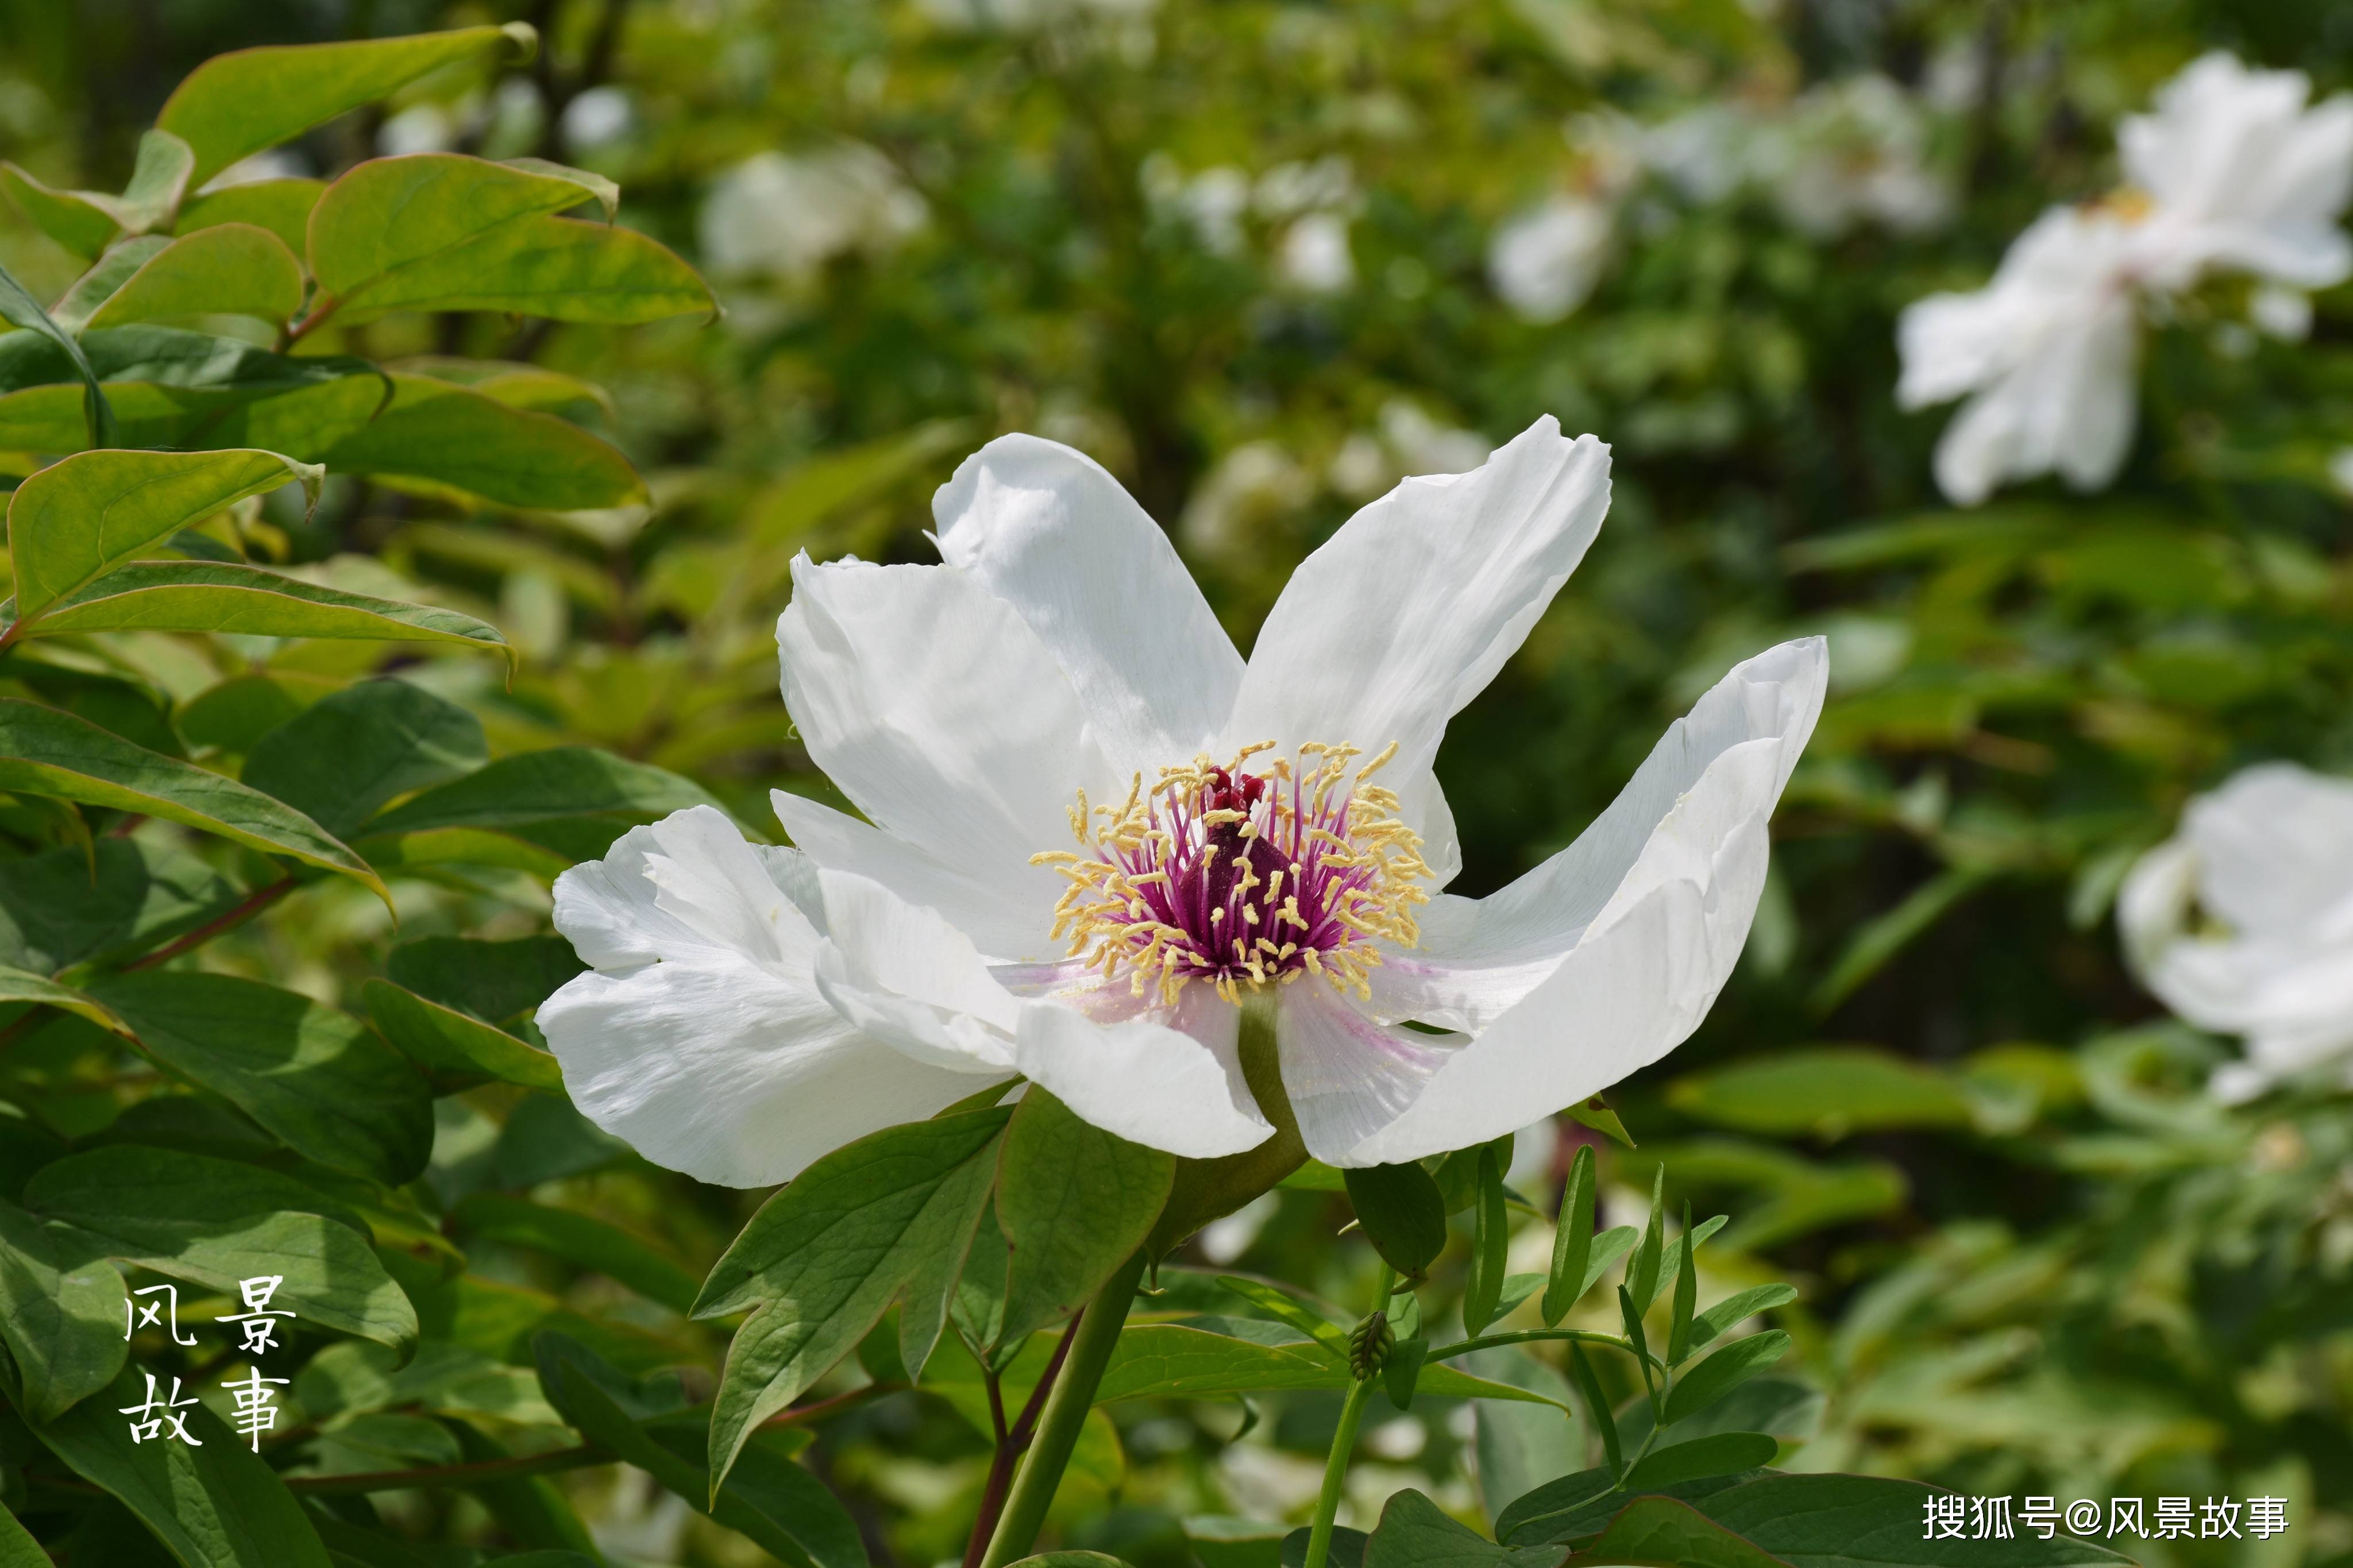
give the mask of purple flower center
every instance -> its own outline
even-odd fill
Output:
[[[1168,1003],[1187,980],[1204,979],[1232,1001],[1243,987],[1291,982],[1303,973],[1321,973],[1335,985],[1367,994],[1366,973],[1380,962],[1376,938],[1410,947],[1419,938],[1412,910],[1429,897],[1419,884],[1430,876],[1416,837],[1398,818],[1395,794],[1368,781],[1395,749],[1349,774],[1352,747],[1302,746],[1296,762],[1276,756],[1255,773],[1243,764],[1271,745],[1251,746],[1223,767],[1203,759],[1165,773],[1148,794],[1138,777],[1122,806],[1088,808],[1083,794],[1071,814],[1074,835],[1092,855],[1050,852],[1034,858],[1058,865],[1072,885],[1057,907],[1054,934],[1108,976],[1127,973],[1136,995],[1155,985]]]

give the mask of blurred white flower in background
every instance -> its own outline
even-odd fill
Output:
[[[2277,336],[2300,337],[2309,320],[2299,291],[2332,286],[2353,272],[2353,242],[2336,226],[2353,193],[2353,98],[2342,94],[2306,109],[2311,85],[2302,72],[2256,70],[2219,51],[2195,62],[2157,92],[2155,113],[2126,119],[2117,134],[2127,186],[2109,201],[2084,208],[2053,208],[2021,235],[1985,289],[1930,296],[1906,309],[1897,333],[1905,364],[1897,399],[1907,409],[1976,394],[1941,439],[1935,466],[1940,488],[1960,505],[1978,503],[2001,482],[2055,471],[2080,490],[2111,481],[2128,451],[2137,403],[2137,324],[2142,303],[2187,291],[2215,268],[2252,273],[2265,285],[2251,305],[2255,324]]]
[[[803,153],[762,153],[736,165],[715,181],[701,213],[700,237],[705,268],[716,276],[794,278],[806,274],[835,257],[854,252],[886,253],[922,229],[928,219],[927,206],[881,153],[861,143],[844,142]]]
[[[387,117],[376,132],[376,149],[383,156],[399,156],[449,150],[456,142],[459,129],[455,118],[444,105],[419,101]]]
[[[1188,175],[1176,159],[1162,152],[1146,156],[1139,173],[1145,199],[1160,213],[1190,227],[1198,243],[1213,254],[1229,257],[1240,255],[1248,244],[1242,223],[1250,209],[1252,187],[1248,173],[1233,165],[1216,165]]]
[[[2127,225],[2105,210],[2060,207],[2049,211],[2014,242],[1991,283],[1980,291],[1933,295],[1907,308],[1898,324],[1903,369],[1896,394],[1900,405],[1913,409],[1975,393],[1937,445],[1935,470],[1939,486],[1957,503],[1976,505],[2006,478],[2056,470],[2080,489],[2094,489],[2112,479],[2128,449],[2137,403],[2137,328],[2126,269],[2132,238]]]
[[[1277,251],[1277,271],[1287,283],[1305,292],[1324,294],[1340,292],[1353,285],[1356,276],[1347,217],[1341,213],[1312,212],[1292,222],[1284,231]]]
[[[1562,194],[1515,215],[1496,229],[1487,257],[1488,275],[1497,296],[1523,318],[1541,324],[1557,321],[1573,312],[1591,292],[1607,255],[1613,227],[1613,207],[1603,201]]]
[[[2289,1077],[2330,1065],[2353,1084],[2353,780],[2321,775],[2295,764],[2274,763],[2248,768],[2188,807],[2179,834],[2141,858],[2119,892],[2118,924],[2128,960],[2147,987],[2180,1017],[2202,1028],[2242,1037],[2246,1058],[2217,1069],[2211,1089],[2223,1100],[2243,1101]]]
[[[1934,229],[1950,217],[1954,199],[1947,183],[1926,163],[1926,128],[1919,106],[1899,85],[1881,74],[1866,72],[1809,90],[1752,142],[1757,173],[1791,226],[1816,238],[1834,238],[1864,222],[1875,223],[1899,234]]]
[[[602,84],[581,91],[566,104],[560,121],[566,144],[575,151],[590,151],[611,144],[628,135],[635,124],[635,110],[627,89]]]

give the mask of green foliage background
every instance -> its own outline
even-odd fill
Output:
[[[2131,1543],[2152,1564],[2353,1563],[2353,1142],[2343,1097],[2296,1091],[2225,1110],[2200,1091],[2230,1047],[2167,1021],[2122,969],[2107,910],[2121,875],[2195,792],[2260,759],[2353,772],[2353,530],[2328,459],[2353,438],[2353,289],[2322,295],[2306,343],[2245,332],[2242,294],[2216,287],[2149,333],[2141,430],[2123,479],[2093,499],[2035,484],[1955,513],[1927,479],[1943,412],[1895,412],[1894,315],[1933,289],[1975,287],[2035,213],[2113,184],[2112,124],[2208,47],[2353,86],[2353,24],[2327,4],[1370,0],[1359,5],[538,0],[529,5],[93,0],[0,6],[0,152],[49,188],[120,191],[171,88],[224,49],[523,21],[545,35],[533,58],[486,46],[301,136],[290,167],[328,178],[415,135],[489,158],[546,157],[619,184],[618,222],[705,266],[725,318],[684,282],[636,317],[572,321],[438,303],[322,322],[286,347],[357,416],[299,450],[247,411],[189,440],[164,400],[114,397],[126,444],[267,447],[327,469],[315,508],[293,482],[151,542],[152,561],[284,566],[327,591],[437,607],[401,637],[184,634],[153,618],[26,641],[0,668],[0,731],[56,715],[300,805],[366,862],[198,833],[112,795],[62,808],[13,762],[0,817],[0,909],[24,1018],[0,1032],[0,1198],[100,1230],[121,1172],[169,1192],[181,1156],[307,1182],[301,1203],[251,1202],[332,1245],[355,1210],[404,1296],[342,1303],[353,1339],[301,1334],[288,1423],[313,1475],[484,1462],[563,1442],[549,1391],[686,1368],[677,1397],[617,1385],[595,1395],[638,1417],[710,1394],[727,1336],[684,1310],[756,1201],[651,1168],[585,1125],[530,1050],[529,1009],[573,968],[546,922],[548,879],[633,822],[708,797],[768,837],[770,786],[824,794],[778,700],[773,630],[793,553],[926,560],[929,492],[989,435],[1033,429],[1098,455],[1174,533],[1241,647],[1292,568],[1377,485],[1551,413],[1614,444],[1616,500],[1592,555],[1440,756],[1473,894],[1495,888],[1575,837],[1683,706],[1738,657],[1800,631],[1831,634],[1834,696],[1776,822],[1776,874],[1742,967],[1695,1038],[1611,1099],[1640,1146],[1600,1148],[1604,1214],[1637,1223],[1660,1163],[1670,1204],[1732,1216],[1703,1258],[1704,1300],[1787,1277],[1794,1354],[1772,1373],[1782,1468],[1915,1477],[1969,1492],[2289,1497],[2295,1529],[2278,1542]],[[1703,201],[1651,176],[1625,195],[1596,291],[1562,321],[1531,325],[1493,296],[1487,238],[1525,203],[1598,177],[1566,121],[1606,108],[1653,123],[1703,103],[1776,107],[1868,68],[1916,94],[1950,223],[1807,234],[1756,184]],[[1185,1521],[1303,1519],[1340,1394],[1113,1404],[1083,1437],[1055,1528],[1142,1566],[1271,1563],[1271,1536]],[[989,1458],[977,1381],[882,1394],[764,1437],[773,1488],[821,1475],[877,1563],[955,1559]],[[648,1484],[643,1463],[377,1496],[381,1518],[415,1541],[719,1565],[788,1554]],[[712,193],[750,156],[867,146],[923,216],[800,268],[732,273],[707,255]],[[1429,1395],[1367,1441],[1357,1523],[1406,1484],[1472,1521],[1588,1456],[1589,1434]],[[1354,281],[1323,293],[1285,279],[1281,202],[1245,205],[1222,238],[1184,210],[1203,170],[1342,167]],[[1232,1262],[1359,1311],[1376,1266],[1334,1192],[1286,1190]],[[0,396],[9,482],[85,444],[80,384],[67,371]],[[306,773],[384,708],[388,673],[431,741],[365,799]],[[0,202],[0,265],[54,305],[87,262]],[[273,1101],[253,1041],[343,1074],[325,1100]],[[128,1514],[74,1515],[74,1563],[146,1561]],[[226,1288],[163,1237],[115,1237],[109,1257],[176,1259],[184,1306]],[[1461,1205],[1429,1298],[1452,1310],[1472,1261]],[[1559,1390],[1564,1363],[1515,1352],[1465,1371]],[[212,1375],[220,1355],[139,1339],[132,1366]],[[903,1377],[881,1335],[817,1392]],[[590,1348],[597,1372],[533,1369],[539,1330]],[[468,466],[461,437],[484,407],[530,416]],[[1514,1178],[1550,1211],[1567,1144]],[[77,1016],[32,986],[62,975],[104,1005]],[[376,1350],[421,1331],[427,1352],[397,1373]],[[390,1041],[439,1091],[392,1088]]]

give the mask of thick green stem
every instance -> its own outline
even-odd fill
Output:
[[[1304,1560],[1304,1568],[1324,1568],[1361,1418],[1378,1372],[1375,1370],[1350,1384],[1332,1443]],[[1386,1262],[1379,1268],[1374,1310],[1386,1313],[1397,1286],[1397,1274]]]
[[[1002,1516],[982,1563],[982,1568],[1000,1568],[1029,1553],[1074,1447],[1126,1317],[1146,1261],[1146,1248],[1134,1255],[1085,1306],[1065,1362],[1040,1417],[1034,1440],[1012,1484]]]

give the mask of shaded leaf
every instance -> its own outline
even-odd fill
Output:
[[[121,1144],[68,1156],[40,1170],[25,1187],[24,1207],[89,1234],[111,1256],[181,1280],[234,1295],[240,1279],[275,1273],[285,1279],[273,1301],[310,1323],[404,1349],[417,1336],[417,1316],[407,1298],[384,1271],[359,1218],[290,1176],[223,1159],[142,1145]]]
[[[998,1156],[997,1213],[1010,1250],[1005,1312],[999,1336],[1009,1341],[1059,1320],[1085,1303],[1145,1239],[1167,1199],[1174,1177],[1174,1155],[1139,1146],[1088,1123],[1035,1084],[1015,1109]]]
[[[360,682],[328,695],[254,744],[241,775],[243,782],[293,806],[337,835],[347,835],[397,796],[459,778],[484,765],[489,752],[480,722],[473,714],[407,681],[388,679]]]
[[[0,317],[43,341],[43,346],[56,350],[83,387],[82,407],[87,445],[96,447],[111,447],[117,443],[115,416],[99,384],[98,375],[82,346],[50,318],[39,304],[5,268],[0,268]],[[65,441],[47,443],[39,449],[69,450],[80,437],[70,434]],[[0,379],[0,385],[18,384]]]
[[[1419,1164],[1407,1163],[1347,1169],[1343,1174],[1350,1200],[1366,1238],[1385,1260],[1407,1279],[1420,1279],[1445,1245],[1447,1216],[1443,1198],[1433,1180]]]
[[[1378,1522],[1366,1542],[1363,1558],[1364,1568],[1556,1568],[1563,1555],[1557,1548],[1509,1548],[1489,1541],[1452,1519],[1426,1495],[1409,1489],[1393,1494],[1385,1504]]]
[[[596,749],[566,747],[524,752],[501,759],[461,779],[423,793],[369,823],[370,835],[410,834],[450,827],[510,827],[557,817],[589,815],[652,818],[696,805],[720,805],[702,787],[681,776]]]
[[[430,1073],[439,1092],[448,1093],[487,1081],[501,1081],[554,1093],[564,1092],[560,1066],[554,1056],[461,1011],[427,999],[385,980],[372,978],[364,983],[362,994],[373,1022],[387,1039]]]
[[[2048,1542],[2024,1530],[2014,1540],[1922,1540],[1926,1503],[1936,1489],[1915,1481],[1842,1474],[1768,1475],[1708,1496],[1694,1505],[1711,1520],[1793,1568],[1878,1568],[1892,1563],[1926,1568],[2058,1568],[2128,1563],[2126,1557],[2085,1541],[2060,1534]]]
[[[301,813],[235,781],[129,743],[81,720],[20,700],[0,699],[0,786],[163,818],[212,833],[263,852],[288,855],[301,861],[356,879],[390,902],[378,877],[350,850]]]
[[[421,1173],[433,1143],[430,1100],[425,1084],[405,1059],[352,1016],[294,992],[232,975],[160,970],[105,977],[92,984],[92,992],[131,1024],[145,1050],[177,1074],[230,1100],[295,1151],[319,1163],[399,1184]]]
[[[610,1278],[646,1297],[683,1314],[693,1306],[700,1282],[683,1268],[646,1241],[603,1220],[502,1194],[477,1194],[462,1201],[451,1213],[456,1224],[486,1239],[528,1247]]]
[[[1771,1331],[1729,1343],[1683,1373],[1667,1397],[1662,1416],[1669,1425],[1704,1409],[1740,1384],[1779,1360],[1791,1344],[1789,1334],[1780,1331]]]
[[[1749,1432],[1725,1432],[1657,1448],[1634,1467],[1625,1482],[1628,1491],[1647,1491],[1679,1482],[1737,1474],[1769,1465],[1778,1452],[1778,1442],[1769,1435]]]
[[[123,1364],[128,1344],[119,1327],[127,1321],[125,1288],[121,1278],[91,1240],[69,1230],[43,1226],[15,1205],[0,1202],[0,1342],[5,1344],[24,1396],[25,1414],[37,1422],[50,1420],[89,1394],[108,1385]]]
[[[510,405],[492,396],[433,377],[394,374],[391,405],[344,435],[322,455],[330,469],[431,482],[506,505],[551,510],[609,508],[635,504],[647,499],[642,481],[620,450],[564,418]]]

